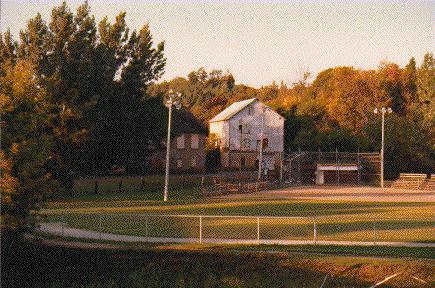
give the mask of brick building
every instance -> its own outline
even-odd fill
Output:
[[[173,118],[170,157],[170,167],[172,173],[192,173],[205,171],[205,140],[208,132],[206,127],[190,113],[185,110],[175,112]],[[155,152],[149,160],[152,170],[157,171],[164,171],[166,162],[166,147],[164,150]],[[161,141],[166,143],[165,139]]]

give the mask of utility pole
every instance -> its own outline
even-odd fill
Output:
[[[261,131],[260,147],[259,164],[258,176],[258,180],[261,180],[262,173],[262,169],[264,168],[262,164],[263,160],[263,143],[265,123],[265,117],[266,111],[270,110],[271,108],[267,106],[263,106],[262,110],[263,110],[262,118]]]
[[[261,131],[260,142],[260,148],[259,163],[258,174],[258,178],[259,182],[261,180],[262,172],[263,150],[263,146],[264,130],[265,110],[263,110],[262,119]]]

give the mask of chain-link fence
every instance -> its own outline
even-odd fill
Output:
[[[339,186],[348,185],[360,186],[367,185],[377,186],[380,182],[380,158],[379,153],[342,152],[302,151],[283,153],[264,153],[262,173],[259,173],[258,151],[229,151],[227,156],[230,166],[217,169],[213,173],[191,174],[171,174],[169,180],[171,190],[179,191],[186,190],[197,195],[201,192],[206,195],[225,193],[249,193],[267,190],[277,187],[303,185],[335,185]],[[140,176],[119,176],[79,179],[74,180],[74,187],[65,195],[59,196],[75,196],[92,195],[133,193],[160,196],[156,194],[164,189],[164,175],[144,175]]]
[[[378,219],[356,218],[348,216],[344,217],[285,217],[263,216],[226,216],[194,215],[157,215],[135,214],[65,214],[61,215],[44,215],[41,219],[40,231],[60,236],[119,241],[152,242],[218,243],[259,244],[299,244],[357,243],[373,245],[389,242],[424,243],[432,243],[435,247],[435,224],[434,219],[414,219],[404,218]]]

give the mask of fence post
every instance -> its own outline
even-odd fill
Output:
[[[335,152],[336,156],[336,185],[339,186],[339,168],[338,164],[339,166],[338,154],[338,150],[336,147],[336,154]]]
[[[376,245],[376,230],[375,221],[373,221],[373,244]]]
[[[64,221],[64,214],[62,214],[61,217],[61,234],[63,238],[64,236],[64,224],[65,226]]]
[[[119,185],[119,193],[122,193],[122,180],[120,180]]]
[[[98,180],[95,180],[94,190],[94,194],[99,194],[99,190],[98,192],[99,188],[99,184]]]
[[[361,183],[361,178],[360,163],[360,151],[358,147],[357,156],[357,163],[358,179],[358,185],[362,184]]]
[[[317,238],[317,231],[316,222],[314,218],[313,220],[314,227],[313,234],[313,240],[314,244],[316,244]]]
[[[148,242],[148,216],[146,216],[145,219],[145,236]]]
[[[301,168],[300,165],[301,157],[299,157],[302,152],[302,151],[299,145],[298,150],[297,159],[297,163],[298,167],[297,165],[298,177],[298,184],[301,184],[302,182]]]
[[[99,240],[102,240],[102,215],[100,212],[99,217]]]
[[[145,177],[141,176],[141,191],[143,192],[145,187],[144,178]]]
[[[261,218],[257,217],[257,244],[260,244],[260,219]]]
[[[199,232],[199,241],[201,245],[202,243],[202,216],[199,216],[200,223],[199,227],[200,225],[199,229],[200,227]]]

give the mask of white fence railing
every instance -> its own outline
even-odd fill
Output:
[[[249,216],[193,215],[160,215],[138,214],[102,214],[49,214],[41,216],[41,221],[40,231],[61,236],[129,242],[164,242],[211,243],[256,244],[304,244],[373,245],[405,243],[405,246],[435,246],[435,219],[383,218],[370,219],[347,216],[323,217],[292,217],[270,216]]]

